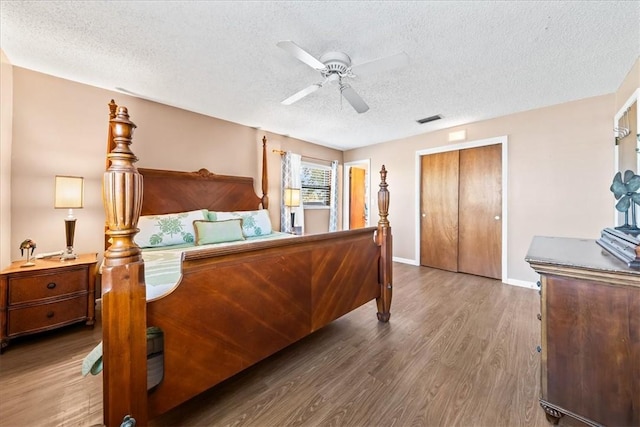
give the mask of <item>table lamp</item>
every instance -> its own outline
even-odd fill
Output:
[[[75,259],[77,256],[73,251],[73,247],[76,219],[73,215],[73,209],[78,209],[83,208],[83,178],[70,176],[55,176],[55,200],[54,207],[57,209],[68,209],[68,214],[65,220],[66,250],[61,257],[61,260]]]
[[[295,231],[295,211],[291,208],[300,206],[300,194],[301,190],[294,188],[285,188],[284,193],[284,205],[290,208],[291,216],[291,232]]]

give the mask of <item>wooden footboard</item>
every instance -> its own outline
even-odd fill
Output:
[[[136,159],[130,149],[134,124],[130,121],[126,108],[120,107],[110,123],[115,144],[108,157],[110,165],[104,179],[104,200],[111,246],[105,253],[102,284],[104,387],[104,421],[107,426],[119,426],[125,416],[133,416],[138,426],[263,359],[371,300],[376,299],[379,321],[389,321],[392,288],[391,231],[387,218],[389,197],[383,165],[379,195],[380,220],[377,227],[259,242],[237,246],[186,252],[180,285],[168,295],[148,303],[145,298],[144,268],[139,249],[133,241],[142,207],[142,177],[133,165]],[[156,326],[162,329],[164,337],[164,373],[162,382],[147,394],[146,385],[146,326]]]
[[[371,261],[376,265],[379,249],[373,240],[374,229],[360,230],[291,239],[287,242],[273,242],[270,246],[199,259],[187,259],[183,266],[183,280],[171,295],[148,304],[147,311],[149,325],[161,327],[165,335],[164,376],[162,383],[149,394],[149,417],[153,418],[283,348],[380,295],[377,268],[372,268]]]

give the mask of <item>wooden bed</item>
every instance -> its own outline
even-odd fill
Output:
[[[103,196],[107,220],[106,237],[111,243],[106,251],[102,271],[102,286],[104,421],[107,426],[119,426],[128,415],[135,419],[138,426],[195,396],[373,299],[377,302],[377,319],[382,322],[389,322],[392,291],[392,235],[387,217],[389,198],[384,165],[378,195],[380,219],[376,227],[267,241],[186,252],[182,267],[182,280],[172,293],[156,300],[146,302],[144,267],[140,249],[133,240],[140,215],[171,213],[203,208],[214,210],[252,210],[267,206],[266,163],[263,159],[263,196],[257,197],[253,188],[253,179],[215,175],[203,170],[194,173],[139,169],[133,165],[137,160],[130,147],[134,128],[125,107],[116,108],[112,100],[108,141],[108,169],[104,176]],[[159,327],[164,333],[164,370],[162,383],[147,392],[147,351],[146,330],[149,325]],[[266,160],[266,140],[263,140],[263,156]]]

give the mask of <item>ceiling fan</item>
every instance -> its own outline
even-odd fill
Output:
[[[338,83],[341,95],[347,100],[358,113],[363,113],[369,110],[369,106],[365,102],[345,80],[370,73],[388,71],[408,65],[409,59],[407,54],[403,52],[387,57],[352,66],[350,57],[342,52],[328,52],[317,59],[292,41],[286,40],[278,42],[277,46],[286,51],[302,62],[319,71],[324,79],[305,88],[282,101],[283,105],[289,105],[316,91],[328,83]]]

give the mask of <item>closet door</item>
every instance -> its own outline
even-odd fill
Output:
[[[502,263],[502,144],[495,145],[452,151],[423,156],[421,160],[421,184],[420,265],[451,271],[468,273],[501,280]]]
[[[421,159],[421,250],[420,261],[421,265],[452,271],[458,271],[458,197],[459,151],[451,151],[424,156]]]
[[[459,208],[458,271],[497,279],[501,279],[502,237],[502,148],[500,144],[460,150],[459,165],[460,169],[459,188]]]

